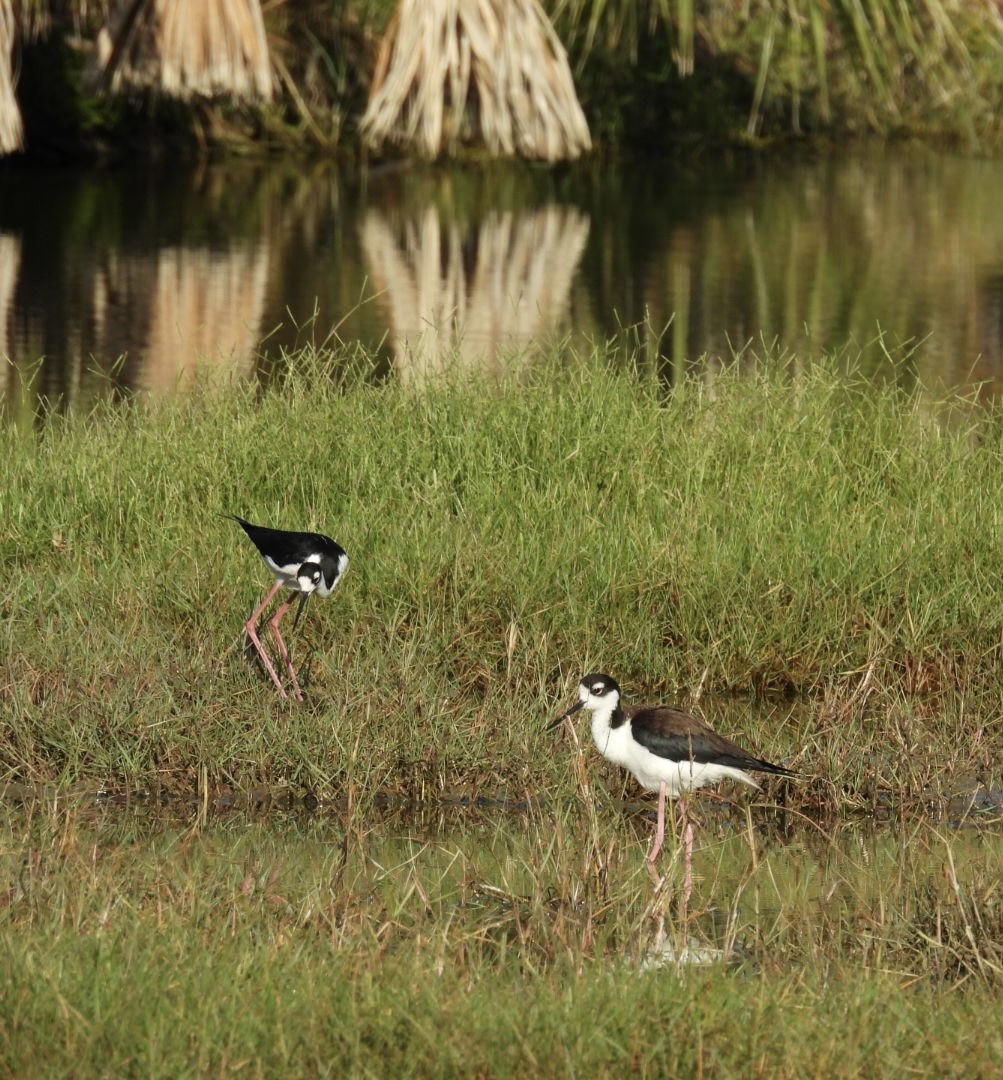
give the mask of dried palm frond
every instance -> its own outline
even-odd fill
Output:
[[[522,156],[550,161],[575,158],[592,146],[587,124],[576,95],[566,54],[538,0],[402,0],[381,45],[362,130],[367,145],[375,149],[388,142],[410,146],[428,158],[453,150],[460,144],[480,140],[493,154]]]
[[[52,23],[52,0],[13,0],[13,7],[21,42],[36,41],[43,37],[50,30]],[[83,14],[77,5],[73,15],[79,19]],[[64,4],[68,1],[63,0]]]
[[[180,99],[221,96],[270,100],[272,95],[272,76],[260,0],[122,0],[100,33],[97,45],[99,65],[115,92],[150,88]]]
[[[23,145],[23,128],[21,115],[14,91],[15,84],[13,60],[15,41],[15,21],[12,0],[0,0],[0,154],[7,154],[20,150]]]

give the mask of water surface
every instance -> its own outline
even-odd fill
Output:
[[[301,345],[358,340],[381,356],[377,375],[418,380],[453,362],[499,371],[559,342],[629,338],[639,343],[641,360],[672,381],[682,370],[709,373],[738,355],[747,366],[776,354],[795,366],[822,352],[837,351],[845,367],[937,388],[982,383],[995,390],[1003,368],[1003,162],[874,147],[796,160],[738,157],[691,162],[589,163],[558,169],[499,164],[465,169],[402,165],[357,173],[328,166],[212,164],[194,171],[0,170],[0,358],[0,392],[15,415],[32,416],[43,399],[60,408],[84,408],[97,399],[136,390],[170,391],[189,383],[197,366],[266,380]]]

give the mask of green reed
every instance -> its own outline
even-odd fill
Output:
[[[774,0],[738,5],[650,0],[646,3],[555,0],[549,5],[577,66],[586,102],[601,123],[611,107],[600,97],[590,102],[590,90],[615,86],[630,104],[618,121],[629,128],[645,110],[645,102],[632,99],[630,87],[640,71],[652,87],[670,88],[662,111],[675,129],[659,133],[667,142],[685,130],[688,111],[679,98],[696,85],[705,109],[705,130],[714,128],[714,109],[737,109],[739,99],[747,98],[746,129],[750,136],[782,130],[933,134],[975,143],[1000,139],[999,117],[994,105],[1003,89],[999,13],[992,5],[942,0],[912,6],[888,0],[793,0]],[[630,79],[617,82],[617,74],[630,71]],[[739,80],[749,85],[740,93]]]

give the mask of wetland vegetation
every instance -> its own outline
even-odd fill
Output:
[[[67,382],[43,376],[55,319],[50,307],[1,362],[6,455],[0,489],[0,1074],[15,1076],[728,1076],[1001,1075],[999,992],[1003,974],[1000,491],[1003,486],[1003,405],[974,381],[994,374],[999,289],[990,222],[997,203],[958,181],[896,231],[881,200],[820,185],[805,216],[839,221],[833,240],[815,242],[781,198],[794,226],[762,237],[747,203],[698,230],[677,227],[661,176],[650,188],[617,188],[645,232],[659,214],[673,231],[648,278],[605,242],[595,257],[618,302],[582,305],[544,334],[496,349],[491,377],[462,358],[406,368],[412,326],[392,327],[383,343],[304,349],[277,339],[253,370],[191,369],[168,331],[159,378],[119,380],[118,368],[150,363],[154,333],[121,351],[96,334],[120,321],[212,331],[195,345],[215,355],[230,330],[260,348],[268,258],[296,265],[289,307],[333,292],[339,320],[360,292],[342,267],[306,276],[301,248],[278,256],[254,235],[212,305],[205,275],[149,304],[141,281],[181,281],[176,265],[210,263],[244,215],[344,243],[358,216],[332,185],[330,221],[280,181],[293,221],[220,181],[200,240],[170,241],[161,277],[90,237],[148,217],[127,178],[108,213],[88,185],[68,241],[21,244],[26,214],[7,222],[5,296],[13,296],[22,249],[76,251],[60,265],[101,264],[82,288],[32,262],[54,309],[76,294],[95,299],[75,325]],[[999,149],[1000,5],[971,2],[582,3],[549,2],[597,148],[659,154],[861,132],[934,138],[982,151]],[[84,78],[111,4],[0,3],[0,147],[27,146],[37,158],[175,156],[178,150],[353,152],[390,0],[225,2],[217,10],[264,14],[258,70],[273,99],[251,106],[196,91],[183,105],[142,90],[106,97]],[[653,803],[593,749],[585,727],[544,732],[585,670],[611,671],[630,697],[676,701],[800,778],[698,795],[693,899],[682,909],[680,854],[669,842],[656,885],[644,869]],[[279,527],[323,530],[346,546],[352,566],[332,600],[311,604],[291,641],[307,700],[281,701],[247,653],[242,626],[268,580],[229,513]],[[911,317],[896,323],[875,271],[887,251],[916,249],[903,278],[922,263],[944,274],[915,292],[955,376],[924,381]],[[401,251],[475,293],[443,255],[480,253],[492,284],[530,280],[499,257],[509,240],[424,211],[428,243]],[[801,354],[786,330],[804,325],[806,351],[841,310],[853,335],[877,330],[882,363]],[[749,277],[760,297],[748,333],[732,334],[708,282]],[[574,255],[539,275],[550,289],[579,258],[591,221],[570,204],[546,215]],[[971,295],[956,291],[958,250],[979,252]],[[664,299],[671,349],[650,336],[651,296]],[[402,295],[413,289],[406,260],[388,243]],[[418,206],[426,175],[406,168],[400,180]],[[471,202],[459,183],[441,196],[463,218]],[[750,269],[729,269],[722,255],[746,244]],[[629,327],[590,345],[614,310]],[[833,248],[850,251],[846,283],[829,265]],[[396,212],[373,205],[369,241]],[[599,206],[593,229],[628,232]],[[774,277],[759,259],[767,243],[781,251]],[[692,344],[697,321],[726,345]]]
[[[450,820],[385,823],[354,816],[218,820],[194,832],[119,810],[83,812],[54,804],[16,816],[0,859],[4,874],[0,1043],[4,1072],[12,1075],[499,1076],[542,1075],[737,1076],[993,1075],[1003,1059],[998,1027],[1000,847],[981,835],[949,835],[921,822],[874,836],[782,838],[768,828],[698,837],[696,890],[706,910],[669,938],[716,930],[715,945],[736,944],[731,964],[639,970],[655,931],[653,888],[642,866],[651,823],[633,824],[605,806],[593,837],[577,803],[510,819],[469,814]]]
[[[671,390],[599,348],[590,356],[568,345],[496,379],[460,372],[417,387],[366,378],[367,353],[295,356],[271,389],[211,383],[175,398],[100,405],[87,415],[53,416],[38,434],[10,440],[2,497],[6,702],[20,718],[8,733],[7,764],[20,779],[65,785],[88,775],[137,785],[187,783],[207,764],[220,780],[293,779],[331,792],[328,758],[353,756],[355,783],[387,757],[416,764],[395,770],[398,784],[424,783],[443,769],[519,760],[535,745],[535,729],[495,722],[499,716],[534,716],[584,670],[606,669],[650,695],[694,691],[812,696],[834,710],[845,700],[882,695],[883,711],[903,723],[936,723],[929,756],[942,772],[968,745],[968,712],[946,727],[952,698],[984,714],[1000,693],[1000,587],[991,568],[1001,512],[995,494],[1003,485],[1002,430],[996,409],[853,380],[825,361],[803,370],[770,364],[683,380]],[[295,647],[312,686],[312,706],[288,710],[246,666],[240,627],[268,579],[229,512],[286,527],[317,528],[341,541],[353,563],[334,601],[312,606]],[[829,776],[846,780],[839,754],[880,749],[889,731],[855,730],[852,715],[842,737],[817,746]],[[783,762],[793,748],[770,732],[755,742],[766,757]],[[341,734],[340,715],[366,719],[367,739]],[[901,764],[885,785],[903,791]]]
[[[772,0],[726,5],[688,0],[547,0],[542,6],[568,56],[576,90],[596,147],[649,153],[693,153],[694,148],[861,134],[920,137],[996,152],[1002,135],[998,105],[1003,89],[1000,6],[986,0],[930,0],[919,6],[884,0]],[[335,6],[322,0],[218,0],[211,21],[199,7],[171,33],[158,26],[156,5],[6,0],[0,29],[0,148],[18,148],[22,112],[28,151],[42,158],[76,155],[127,158],[143,151],[173,158],[182,147],[196,155],[221,145],[240,152],[357,152],[361,146],[359,128],[376,70],[381,39],[401,6],[405,22],[429,13],[441,22],[417,37],[437,41],[426,67],[439,82],[438,109],[449,102],[445,27],[457,9],[433,0],[408,6],[389,0],[352,0]],[[499,30],[505,5],[476,0],[496,64],[502,64],[513,43]],[[521,35],[511,68],[512,81],[546,58]],[[115,93],[100,93],[99,66]],[[511,10],[537,11],[536,6],[508,1]]]
[[[0,760],[5,771],[0,1059],[8,1074],[483,1074],[826,1075],[903,1071],[979,1076],[1003,1067],[997,1020],[1001,964],[999,805],[1001,588],[997,572],[1003,430],[998,406],[857,380],[832,359],[711,372],[666,386],[607,350],[561,346],[494,379],[461,371],[418,385],[370,377],[368,353],[294,355],[270,388],[213,380],[177,397],[97,406],[90,414],[51,415],[38,432],[10,433],[1,499]],[[685,926],[674,918],[679,865],[666,851],[664,887],[654,889],[644,868],[649,803],[589,745],[542,731],[587,669],[612,671],[630,696],[678,700],[803,780],[698,797],[694,895]],[[310,607],[292,642],[308,700],[283,703],[246,658],[241,627],[267,576],[229,512],[283,527],[319,528],[340,540],[353,562],[335,597]],[[709,967],[655,966],[660,926],[671,944],[729,950]]]

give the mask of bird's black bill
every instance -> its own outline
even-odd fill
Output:
[[[564,720],[580,710],[583,706],[585,702],[579,701],[567,711],[556,718],[547,725],[545,730],[549,731],[559,726]]]
[[[311,594],[309,593],[302,593],[299,600],[292,628],[295,633],[295,631],[301,615],[308,599]]]

